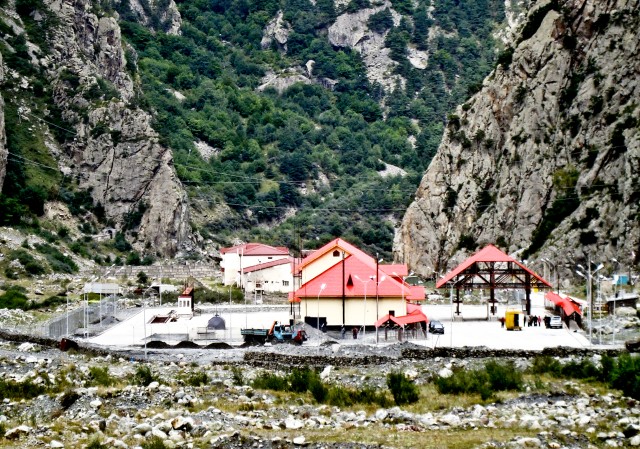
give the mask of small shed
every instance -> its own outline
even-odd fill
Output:
[[[615,308],[625,307],[636,308],[637,303],[639,296],[635,293],[629,293],[619,292],[614,295],[608,298],[606,302],[607,306],[607,310],[609,314],[615,314]]]

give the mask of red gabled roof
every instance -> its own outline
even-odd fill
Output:
[[[496,247],[492,245],[489,245],[484,248],[464,261],[444,277],[437,282],[436,288],[441,288],[450,281],[473,265],[479,262],[498,262],[513,263],[520,267],[541,283],[549,287],[552,287],[548,282],[524,265],[519,262]]]
[[[377,320],[373,325],[377,328],[379,327],[388,321],[391,321],[401,326],[414,323],[421,322],[428,322],[428,319],[424,313],[420,310],[416,310],[406,315],[397,317],[388,314]]]
[[[300,265],[296,267],[296,273],[301,271],[305,267],[329,252],[336,250],[342,250],[346,253],[345,258],[350,255],[363,259],[369,259],[375,264],[375,260],[358,248],[342,239],[336,238],[315,251],[304,259]]]
[[[385,265],[380,265],[380,267],[384,267],[384,272],[390,275],[401,277],[404,277],[408,275],[408,268],[406,264],[387,264]]]
[[[375,262],[371,263],[369,258],[364,260],[354,256],[344,258],[344,292],[346,297],[364,297],[366,284],[366,296],[375,298],[376,292],[376,280],[370,278],[376,274]],[[304,297],[341,297],[343,290],[343,271],[342,262],[333,266],[313,279],[307,282],[295,292],[295,296]],[[380,279],[385,278],[378,284],[378,296],[385,297],[401,297],[403,294],[406,300],[420,300],[420,295],[418,291],[412,289],[408,284],[404,285],[394,277],[384,274],[380,265]],[[321,292],[321,286],[325,283],[325,287]],[[424,299],[424,289],[422,289],[422,299]],[[413,295],[419,296],[414,299]]]
[[[580,306],[567,297],[563,297],[553,292],[549,292],[544,296],[552,302],[562,308],[566,316],[570,316],[571,314],[576,313],[581,316],[582,314]]]
[[[263,263],[250,266],[243,268],[243,273],[248,273],[262,270],[268,268],[281,265],[288,264],[293,265],[293,257],[288,257],[286,258],[278,259]]]
[[[220,249],[220,253],[223,254],[236,252],[245,256],[250,256],[289,255],[289,250],[285,247],[274,247],[269,245],[258,243],[248,243],[246,244],[238,245],[231,247]]]

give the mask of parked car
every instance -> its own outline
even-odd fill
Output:
[[[553,329],[553,328],[557,328],[560,329],[563,327],[563,323],[561,317],[559,316],[553,316],[550,318],[550,322],[549,327]]]
[[[442,323],[438,321],[434,320],[429,322],[428,329],[429,332],[435,334],[444,334],[444,327]]]

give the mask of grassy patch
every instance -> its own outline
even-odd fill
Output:
[[[399,448],[406,448],[427,447],[431,449],[465,449],[478,446],[489,441],[506,442],[517,436],[534,436],[536,432],[520,428],[498,429],[490,429],[486,428],[416,431],[399,431],[394,427],[388,427],[376,428],[375,432],[368,428],[350,428],[347,432],[343,429],[305,429],[305,436],[308,443],[327,444],[331,443],[344,444],[356,441],[362,444]],[[283,430],[278,433],[282,438],[291,439],[299,435],[294,431]],[[273,435],[267,431],[257,430],[256,434],[270,439]]]

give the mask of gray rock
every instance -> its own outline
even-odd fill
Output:
[[[31,433],[33,429],[30,427],[25,425],[22,425],[15,427],[6,431],[4,437],[9,440],[18,438],[22,435],[25,435]]]
[[[637,182],[631,174],[639,164],[640,144],[637,128],[620,131],[620,113],[629,98],[640,98],[640,81],[629,74],[640,72],[640,58],[637,49],[637,24],[609,25],[595,33],[588,25],[606,20],[605,9],[592,3],[562,1],[560,10],[551,9],[542,19],[535,33],[527,39],[517,39],[511,63],[499,66],[486,78],[480,91],[454,112],[457,118],[449,121],[439,148],[424,175],[413,202],[408,208],[394,242],[394,259],[402,260],[423,276],[431,276],[434,268],[442,267],[451,259],[463,260],[471,251],[459,248],[462,236],[471,236],[479,248],[502,239],[505,252],[511,253],[529,247],[535,230],[544,222],[544,212],[565,195],[564,187],[559,186],[553,175],[573,172],[575,188],[579,190],[595,184],[619,183],[619,195],[609,192],[582,198],[578,206],[553,228],[540,252],[569,273],[559,255],[572,253],[572,260],[586,258],[586,247],[580,243],[584,232],[594,236],[595,242],[588,246],[603,260],[637,249],[640,242],[637,224],[638,202],[629,208],[631,186]],[[625,141],[624,156],[612,160],[607,149],[615,132]],[[638,4],[622,1],[616,3],[616,14],[632,17]],[[583,65],[574,62],[578,54],[581,61],[590,61],[595,72],[577,79]],[[561,44],[568,35],[580,45],[569,48]],[[570,84],[575,94],[567,101],[566,92]],[[593,104],[603,105],[597,114],[591,113]],[[350,36],[345,33],[343,40],[358,39],[358,32]],[[540,0],[530,10],[535,10],[548,2]],[[621,242],[615,249],[609,244],[612,240]],[[613,118],[606,124],[601,121],[606,115]],[[639,119],[636,110],[630,117]]]

